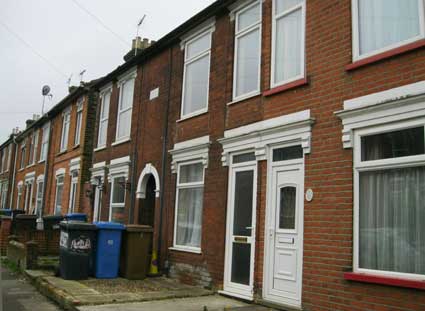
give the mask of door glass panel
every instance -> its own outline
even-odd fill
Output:
[[[296,201],[296,187],[284,187],[280,189],[280,204],[279,229],[295,230]]]
[[[425,142],[424,127],[417,127],[419,128],[414,128],[391,132],[361,137],[362,152],[361,157],[363,161],[367,161],[411,156],[425,154]]]
[[[281,148],[273,150],[273,161],[275,162],[291,160],[296,159],[303,158],[303,150],[301,146],[293,146],[289,147]]]
[[[240,284],[249,285],[250,281],[250,274],[251,252],[251,245],[249,244],[237,243],[233,243],[232,261],[231,282]]]
[[[234,220],[233,227],[233,235],[238,236],[251,236],[252,217],[253,203],[253,183],[254,173],[251,169],[251,171],[247,171],[237,172],[235,176]]]

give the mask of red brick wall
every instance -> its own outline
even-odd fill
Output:
[[[345,66],[351,63],[351,0],[333,0],[319,1],[309,0],[307,5],[306,66],[308,84],[270,96],[260,96],[228,106],[226,104],[231,101],[233,66],[233,25],[227,13],[216,18],[216,29],[213,35],[210,84],[209,113],[180,122],[176,122],[180,116],[183,68],[183,53],[178,45],[173,47],[173,61],[168,150],[173,148],[174,143],[210,134],[212,143],[205,178],[202,241],[202,254],[193,254],[174,251],[169,251],[168,258],[171,264],[189,265],[208,269],[214,285],[221,287],[223,279],[227,190],[227,168],[223,168],[220,160],[222,149],[215,139],[223,137],[224,130],[279,116],[310,109],[315,121],[312,134],[312,151],[306,158],[305,187],[314,189],[315,197],[312,202],[305,202],[305,218],[303,292],[303,306],[305,310],[421,310],[425,308],[425,296],[422,291],[344,281],[343,272],[352,269],[353,205],[352,151],[343,149],[341,138],[342,124],[333,112],[343,109],[344,100],[416,82],[425,80],[425,48],[419,49],[351,71],[346,71]],[[257,213],[258,220],[256,253],[255,284],[256,293],[261,295],[263,273],[264,231],[266,200],[267,162],[259,162]],[[261,87],[264,92],[270,88],[271,30],[271,0],[266,0],[263,5],[263,28]],[[168,246],[172,246],[175,202],[175,175],[170,174],[170,158],[168,158],[165,185],[165,202],[164,223]],[[182,278],[188,281],[187,273],[182,272]],[[198,280],[193,274],[191,279]]]
[[[11,219],[9,218],[4,218],[1,220],[0,229],[0,256],[5,256],[6,254],[8,242],[8,238],[10,234],[11,230]]]

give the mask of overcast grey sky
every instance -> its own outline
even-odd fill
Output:
[[[0,143],[4,142],[14,127],[24,128],[26,120],[34,114],[40,114],[42,102],[41,87],[46,84],[52,88],[53,100],[46,100],[46,109],[50,108],[67,94],[67,78],[73,74],[72,84],[79,84],[79,71],[88,70],[84,76],[85,81],[100,77],[111,71],[123,62],[122,56],[131,49],[131,40],[136,36],[136,26],[140,18],[146,13],[147,17],[140,31],[140,36],[157,40],[214,1],[206,0],[89,0],[1,0],[0,21]],[[119,36],[127,41],[127,45],[106,29],[83,9],[78,4],[95,15]],[[18,39],[11,32],[21,37],[37,52],[53,65],[48,65],[28,47]]]

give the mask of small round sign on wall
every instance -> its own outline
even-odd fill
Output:
[[[306,197],[307,202],[311,202],[312,201],[314,197],[314,193],[312,189],[310,188],[311,189],[307,189],[305,197]]]

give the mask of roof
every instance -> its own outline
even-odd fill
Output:
[[[145,49],[127,62],[118,67],[107,75],[96,82],[93,87],[98,89],[110,82],[133,67],[145,61],[151,57],[159,53],[170,46],[174,44],[186,33],[204,22],[218,13],[226,9],[230,5],[237,1],[235,0],[218,0],[173,30],[160,39],[149,47]]]
[[[58,103],[55,105],[46,113],[37,120],[30,125],[23,131],[16,135],[16,140],[19,141],[26,137],[29,132],[34,128],[39,128],[64,110],[68,105],[73,103],[77,99],[89,91],[93,83],[97,82],[99,80],[94,80],[78,87],[70,93]]]

